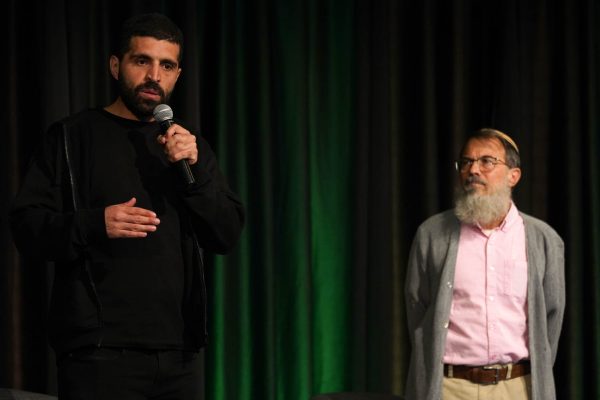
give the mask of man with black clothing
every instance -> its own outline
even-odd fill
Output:
[[[206,342],[206,293],[201,249],[222,253],[229,251],[237,243],[244,221],[243,205],[228,187],[208,143],[176,122],[164,132],[152,114],[156,106],[167,102],[181,71],[180,65],[183,37],[178,27],[162,14],[145,14],[130,18],[123,26],[119,46],[110,58],[110,72],[118,82],[120,96],[104,109],[86,110],[53,124],[35,156],[11,211],[11,224],[16,244],[23,254],[33,254],[55,263],[55,276],[50,309],[50,341],[57,354],[59,397],[63,399],[197,399],[201,394],[202,370],[198,351]],[[188,162],[195,182],[187,185],[172,165],[181,161]]]

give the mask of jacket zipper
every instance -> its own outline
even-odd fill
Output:
[[[73,205],[73,208],[75,212],[79,209],[77,193],[77,185],[73,172],[70,154],[70,142],[66,124],[64,122],[62,125],[65,160],[69,176],[70,185]],[[104,327],[102,316],[102,305],[99,298],[95,284],[92,277],[89,259],[85,256],[84,263],[84,267],[88,281],[93,292],[98,314],[98,321],[99,327]],[[103,340],[103,333],[102,331],[96,347],[101,347]]]

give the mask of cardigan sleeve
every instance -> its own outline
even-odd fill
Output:
[[[559,339],[562,327],[565,306],[566,296],[564,269],[564,244],[561,238],[553,232],[553,236],[550,240],[545,241],[546,267],[543,283],[544,296],[546,305],[546,314],[548,338],[552,353],[552,362],[554,363],[556,358]]]
[[[426,242],[427,238],[421,226],[417,231],[411,247],[407,269],[405,288],[405,298],[408,330],[412,341],[414,341],[414,334],[416,329],[420,326],[430,302],[430,290],[428,277],[426,271],[426,252],[427,244]]]
[[[522,213],[525,222],[527,239],[528,262],[532,271],[536,284],[529,288],[533,291],[529,294],[529,312],[535,314],[529,316],[530,324],[530,345],[539,351],[545,349],[549,351],[547,362],[553,364],[556,359],[560,335],[562,327],[566,298],[564,261],[564,243],[556,231],[545,222]],[[545,337],[540,336],[543,331]]]

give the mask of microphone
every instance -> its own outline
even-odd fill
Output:
[[[154,119],[159,122],[163,132],[166,132],[169,127],[174,124],[173,117],[173,112],[170,106],[166,104],[159,104],[154,108],[153,113]],[[191,171],[189,164],[185,158],[176,162],[177,167],[180,171],[186,185],[190,185],[195,183],[195,179]]]

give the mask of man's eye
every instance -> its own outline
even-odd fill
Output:
[[[481,160],[482,164],[486,166],[491,166],[495,164],[495,160],[491,157],[482,157]]]
[[[163,64],[163,67],[166,71],[170,71],[174,69],[175,68],[173,64]]]

